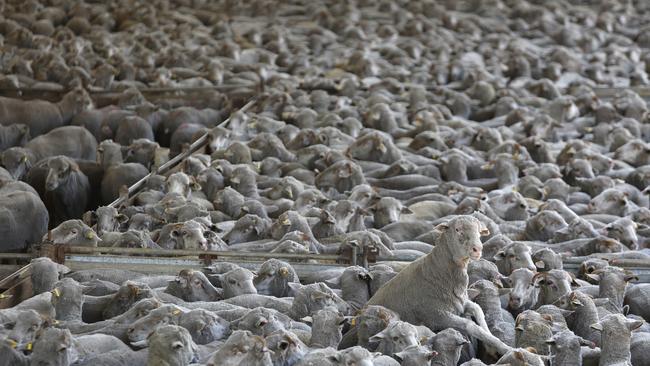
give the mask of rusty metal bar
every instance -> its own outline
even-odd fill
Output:
[[[31,278],[32,264],[27,264],[2,280],[0,282],[0,309],[6,309],[14,306],[33,295]]]
[[[303,254],[281,253],[253,252],[225,251],[179,250],[181,249],[157,249],[135,248],[99,247],[67,246],[65,252],[66,255],[83,254],[94,254],[137,255],[151,257],[173,257],[192,256],[199,257],[210,256],[214,258],[267,258],[306,260],[335,261],[340,259],[338,255],[318,254]]]
[[[14,259],[21,260],[19,259],[27,260],[31,260],[34,256],[28,253],[0,253],[0,259]]]
[[[21,279],[31,276],[31,264],[28,264],[13,273],[0,281],[0,289],[5,289],[11,287],[12,282]]]

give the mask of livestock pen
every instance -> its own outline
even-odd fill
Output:
[[[200,269],[219,261],[227,261],[251,270],[257,270],[264,261],[271,258],[283,260],[292,264],[303,281],[311,283],[311,278],[322,271],[341,269],[351,265],[357,265],[367,268],[373,264],[381,263],[388,264],[398,271],[414,260],[408,256],[378,256],[378,247],[352,248],[339,254],[310,254],[185,250],[167,250],[131,248],[70,246],[50,242],[33,247],[31,253],[0,253],[0,308],[11,307],[31,296],[31,268],[28,262],[36,257],[48,257],[57,263],[65,265],[72,270],[104,269],[109,268],[128,270],[148,274],[161,274],[174,275],[184,268]],[[245,114],[255,106],[264,87],[260,85],[256,86],[257,91],[240,92],[250,85],[221,85],[216,87],[174,88],[145,88],[137,90],[152,99],[163,103],[168,98],[192,99],[198,93],[213,92],[222,93],[235,104],[242,105],[236,112]],[[148,178],[156,174],[166,174],[178,167],[189,157],[203,148],[208,142],[208,132],[197,139],[180,154],[154,169],[146,176],[134,184],[109,206],[116,207],[129,205],[130,198],[142,188]],[[611,264],[633,272],[638,278],[640,283],[650,283],[650,259],[623,259],[601,254],[588,257],[563,257],[564,269],[576,274],[581,263],[587,259],[596,257],[606,259]],[[0,96],[28,99],[58,100],[67,90],[0,88]],[[631,88],[603,88],[593,89],[597,96],[606,100],[613,98],[623,90],[631,89],[645,99],[650,99],[650,88],[641,87]],[[115,102],[121,93],[109,90],[94,90],[89,92],[99,105],[107,105]],[[233,114],[215,127],[227,128]],[[336,237],[327,241],[337,241]]]

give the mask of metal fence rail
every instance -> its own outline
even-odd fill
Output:
[[[32,254],[16,253],[0,253],[0,260],[26,260],[33,257],[45,256],[68,267],[73,271],[100,269],[122,269],[146,274],[175,275],[182,269],[193,269],[200,270],[211,264],[226,261],[254,271],[267,259],[274,258],[290,262],[303,282],[310,283],[320,280],[329,273],[333,277],[351,264],[356,252],[349,255],[275,253],[257,252],[209,251],[191,250],[159,250],[134,248],[91,247],[45,244]],[[0,309],[11,307],[32,296],[31,279],[31,265],[27,264],[0,281]],[[639,279],[639,283],[650,283],[650,259],[609,259],[611,264],[621,267],[634,273]],[[373,258],[363,265],[378,263],[387,264],[399,271],[410,263],[413,259],[398,256]],[[566,271],[577,273],[581,263],[590,257],[564,258],[563,264]]]
[[[149,273],[159,271],[170,273],[170,265],[177,273],[183,266],[194,267],[204,267],[216,262],[223,262],[244,263],[247,267],[256,266],[271,258],[282,260],[303,268],[307,272],[345,267],[351,265],[356,264],[358,256],[356,252],[348,252],[340,254],[304,254],[282,253],[226,251],[179,250],[135,248],[100,247],[73,246],[53,244],[43,244],[31,254],[17,253],[0,253],[0,259],[13,259],[26,260],[30,258],[44,256],[62,264],[86,268],[106,268],[114,266],[128,267],[135,271],[143,271]],[[640,259],[608,258],[610,264],[632,271],[639,277],[639,282],[650,283],[650,259]],[[366,263],[357,263],[362,266],[368,266],[378,263],[387,263],[398,270],[413,261],[413,257],[396,255],[384,257],[368,255]],[[562,259],[565,269],[575,273],[583,261],[592,257],[572,257]]]

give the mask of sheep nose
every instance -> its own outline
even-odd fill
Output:
[[[510,305],[514,307],[518,307],[521,301],[521,298],[518,296],[511,296],[509,300]]]

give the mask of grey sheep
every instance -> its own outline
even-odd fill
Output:
[[[482,248],[480,237],[481,233],[487,234],[486,230],[482,230],[480,222],[476,218],[465,216],[457,216],[448,223],[439,225],[437,229],[441,234],[435,248],[427,255],[417,260],[402,270],[399,274],[380,289],[369,301],[368,305],[381,305],[397,312],[403,320],[415,324],[423,324],[435,331],[451,327],[459,329],[481,340],[501,354],[505,353],[511,348],[491,334],[485,323],[482,310],[468,299],[467,294],[468,279],[467,266],[469,260],[480,260]],[[481,323],[477,324],[461,316],[468,313],[474,314]]]

